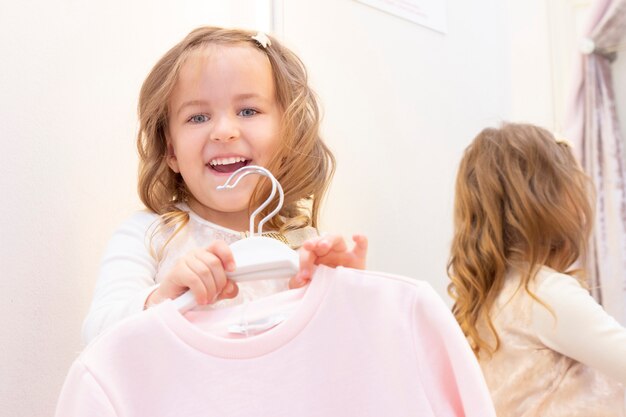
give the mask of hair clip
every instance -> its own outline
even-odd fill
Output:
[[[264,33],[262,32],[258,32],[255,36],[251,36],[252,39],[256,41],[259,45],[265,49],[269,46],[271,46],[271,41],[269,37]]]
[[[573,148],[573,144],[567,140],[562,138],[555,138],[556,143],[560,145],[564,145],[571,149]]]

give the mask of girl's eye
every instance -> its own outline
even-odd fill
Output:
[[[193,116],[189,118],[189,122],[194,123],[202,123],[208,121],[208,117],[207,116],[202,114],[197,114],[199,115],[193,115]]]
[[[254,115],[258,113],[256,110],[250,108],[246,108],[246,109],[241,110],[239,114],[242,116],[247,117],[253,116]]]

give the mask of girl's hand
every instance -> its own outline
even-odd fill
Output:
[[[304,286],[310,281],[313,271],[314,265],[325,265],[331,267],[343,266],[358,269],[364,269],[366,265],[366,259],[368,242],[366,237],[362,235],[353,235],[352,238],[355,244],[351,251],[348,251],[346,243],[342,237],[338,235],[328,235],[322,237],[314,238],[306,241],[299,250],[300,254],[300,269],[296,276],[291,279],[289,283],[289,288],[298,288]]]
[[[146,300],[146,308],[159,303],[169,298],[173,299],[185,292],[188,288],[192,290],[198,305],[213,303],[220,299],[235,297],[238,293],[238,286],[226,277],[226,271],[235,271],[234,259],[230,248],[224,241],[215,241],[205,248],[199,248],[190,252],[179,260],[165,276],[160,285]]]

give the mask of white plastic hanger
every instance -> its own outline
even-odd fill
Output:
[[[243,167],[232,173],[225,183],[216,188],[220,190],[234,188],[246,176],[250,174],[258,174],[268,177],[272,184],[272,190],[268,199],[251,214],[249,227],[250,237],[239,240],[230,245],[237,269],[232,272],[227,272],[227,277],[237,282],[277,278],[290,278],[298,272],[299,266],[299,258],[297,252],[293,250],[283,243],[275,239],[262,236],[262,228],[265,223],[281,210],[284,200],[284,193],[280,184],[268,169],[258,166],[251,165]],[[172,301],[177,309],[183,313],[197,306],[193,293],[189,290]],[[259,222],[257,234],[254,233],[254,219],[273,199],[278,189],[279,195],[279,201],[277,207]],[[234,184],[230,182],[239,175]]]

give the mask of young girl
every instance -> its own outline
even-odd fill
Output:
[[[140,127],[137,140],[140,162],[138,190],[142,201],[148,209],[133,216],[113,235],[103,259],[92,306],[83,326],[83,338],[88,342],[110,325],[123,318],[191,289],[199,305],[210,304],[223,299],[255,298],[287,288],[287,282],[270,280],[237,284],[227,279],[226,272],[236,269],[228,244],[244,237],[249,224],[249,213],[269,196],[269,181],[250,174],[234,189],[226,191],[215,190],[239,167],[260,164],[271,171],[285,190],[283,209],[266,224],[265,229],[274,232],[269,234],[296,248],[302,245],[300,271],[288,284],[292,288],[305,285],[311,277],[313,264],[364,268],[367,244],[363,236],[354,236],[355,247],[350,251],[341,237],[334,235],[318,238],[316,230],[320,202],[334,170],[334,158],[319,136],[319,110],[314,94],[307,84],[307,75],[302,62],[290,51],[274,39],[260,33],[203,26],[193,31],[159,60],[142,85],[138,108]],[[276,206],[271,204],[256,220],[263,217]]]
[[[504,124],[500,129],[484,129],[465,151],[457,176],[455,206],[455,230],[448,270],[452,282],[448,288],[455,301],[453,311],[479,360],[499,416],[538,416],[545,417],[568,416],[624,416],[624,393],[620,383],[626,383],[626,331],[595,302],[570,268],[585,252],[593,222],[589,181],[576,162],[568,145],[558,141],[545,129],[525,124]]]

